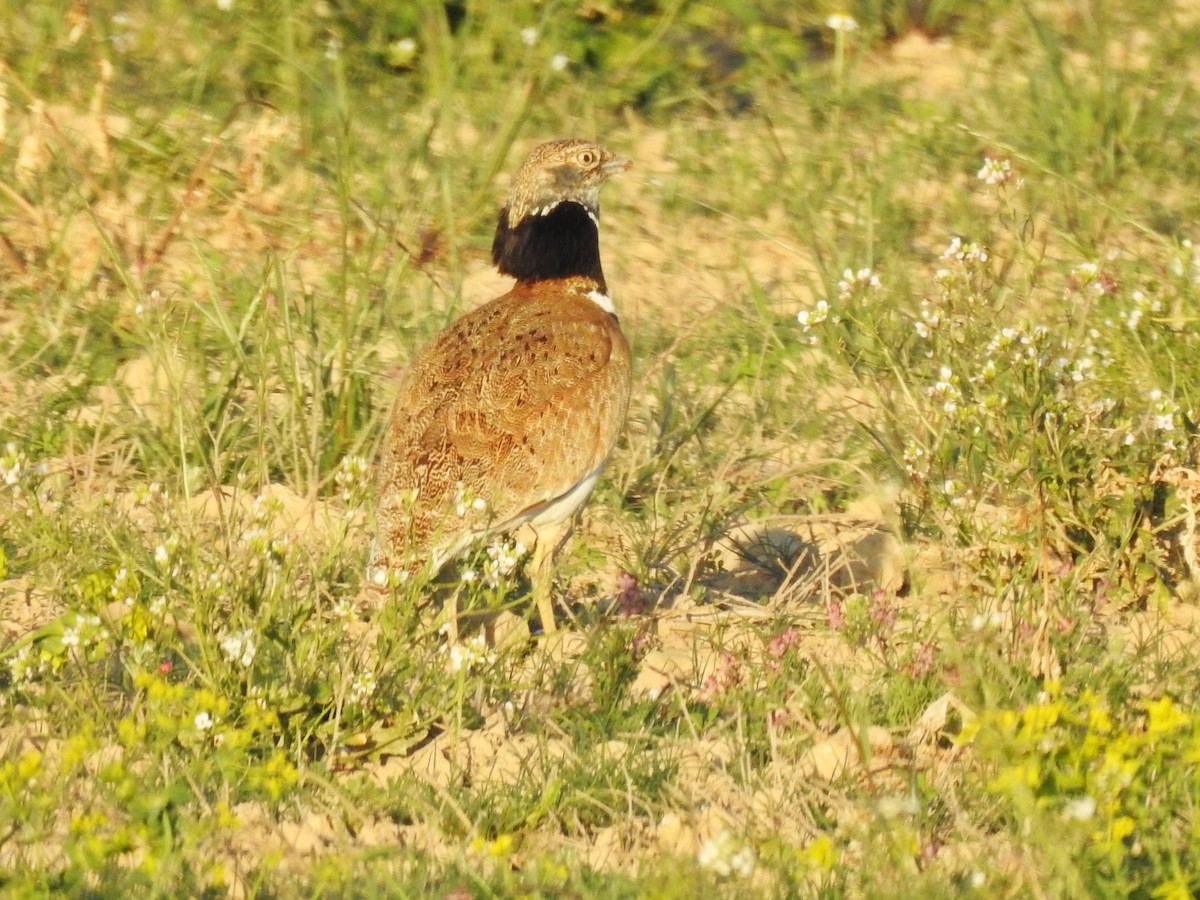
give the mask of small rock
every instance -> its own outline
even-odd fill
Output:
[[[849,771],[862,766],[862,756],[856,735],[849,729],[842,729],[830,737],[817,743],[801,757],[800,768],[804,773],[832,781]],[[878,754],[889,750],[893,743],[890,733],[885,729],[873,725],[865,731],[867,762],[873,772],[886,760],[877,759]]]

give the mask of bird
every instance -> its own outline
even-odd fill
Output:
[[[627,415],[632,385],[632,357],[601,267],[599,190],[609,177],[630,167],[629,161],[588,140],[566,139],[538,144],[514,173],[499,215],[491,251],[498,272],[516,279],[511,290],[453,321],[416,355],[403,378],[385,427],[377,462],[376,533],[369,567],[375,584],[386,583],[392,573],[435,572],[478,541],[528,525],[536,535],[529,564],[533,598],[544,634],[557,630],[551,594],[553,561],[615,447]],[[458,634],[452,610],[449,633]]]

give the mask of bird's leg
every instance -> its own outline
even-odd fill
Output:
[[[444,603],[443,608],[443,615],[444,621],[443,630],[447,640],[447,647],[453,647],[458,641],[459,596],[460,586],[456,586]]]
[[[533,599],[537,608],[542,627],[543,633],[549,634],[556,631],[552,593],[554,562],[555,556],[571,531],[572,522],[569,517],[557,522],[545,524],[535,530],[536,539],[530,563]]]

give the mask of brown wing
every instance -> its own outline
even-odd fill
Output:
[[[457,553],[459,537],[493,527],[500,529],[527,509],[564,494],[603,463],[619,433],[627,406],[630,371],[629,349],[614,320],[588,298],[556,291],[553,282],[518,288],[456,321],[419,355],[399,393],[388,427],[381,459],[379,516],[383,541],[394,550],[427,553],[439,547]]]

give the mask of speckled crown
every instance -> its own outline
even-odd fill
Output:
[[[628,169],[629,160],[616,156],[596,143],[579,139],[565,139],[543,143],[534,148],[512,179],[506,204],[508,226],[513,227],[528,216],[547,214],[562,202],[576,202],[583,206],[594,219],[598,217],[598,198],[600,188],[610,175]]]

